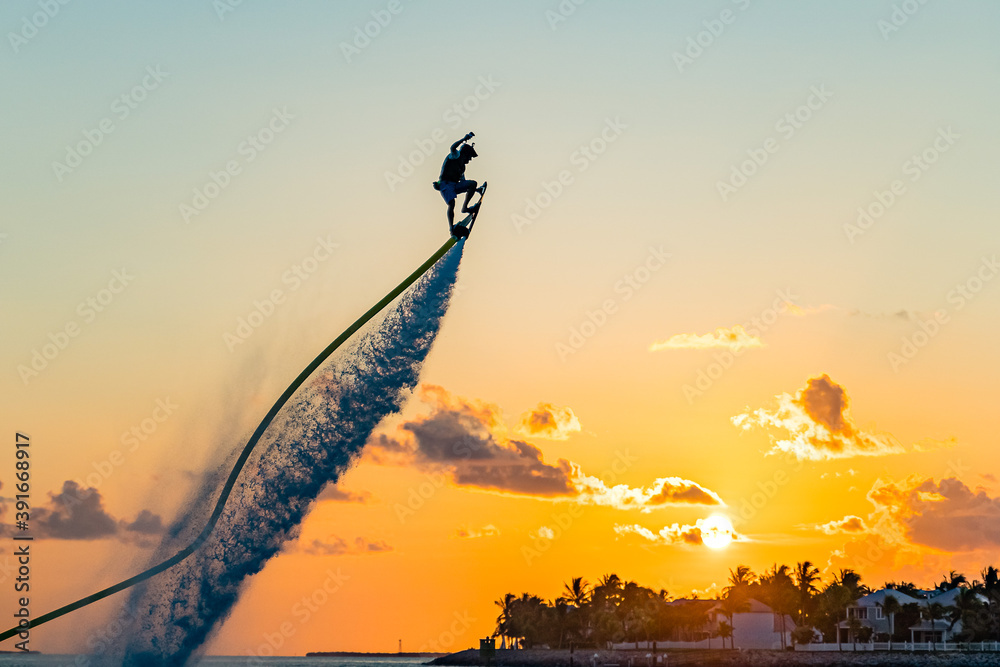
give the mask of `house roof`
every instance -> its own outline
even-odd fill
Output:
[[[880,589],[860,598],[851,606],[858,607],[873,607],[883,605],[887,596],[891,595],[901,604],[926,602],[923,600],[912,597],[893,589]]]

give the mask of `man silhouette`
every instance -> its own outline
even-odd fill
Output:
[[[468,213],[472,211],[468,205],[475,192],[482,194],[485,186],[479,187],[476,181],[465,179],[465,169],[469,162],[478,155],[473,145],[466,143],[475,135],[470,131],[466,136],[452,144],[449,155],[444,160],[438,181],[434,183],[435,189],[439,190],[442,196],[448,205],[447,214],[450,230],[454,232],[455,201],[458,195],[464,193],[465,197],[462,209],[462,213]]]

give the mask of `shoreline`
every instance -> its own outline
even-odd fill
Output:
[[[496,667],[654,667],[692,666],[697,667],[872,667],[876,666],[909,667],[983,667],[1000,665],[1000,654],[987,652],[967,653],[955,651],[943,652],[820,652],[753,649],[749,650],[717,649],[693,649],[659,650],[655,656],[663,661],[654,663],[647,650],[610,650],[580,649],[572,653],[567,649],[497,649],[492,665]],[[480,660],[478,649],[468,649],[431,660],[428,664],[449,667],[485,667],[486,663]]]

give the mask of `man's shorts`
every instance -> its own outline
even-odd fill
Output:
[[[446,203],[450,203],[456,199],[459,194],[468,192],[474,190],[476,186],[475,181],[465,179],[456,182],[440,181],[440,193]]]

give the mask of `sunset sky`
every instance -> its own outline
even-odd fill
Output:
[[[1000,5],[989,0],[788,2],[443,1],[74,3],[16,0],[0,5],[4,128],[0,234],[3,328],[0,419],[10,447],[0,469],[5,541],[13,531],[14,433],[30,434],[34,523],[32,611],[37,615],[139,572],[205,471],[243,443],[276,397],[315,355],[447,239],[444,202],[431,188],[449,144],[474,130],[478,153],[467,175],[491,184],[439,337],[404,413],[380,426],[357,466],[322,494],[295,541],[254,578],[208,652],[247,655],[287,628],[277,652],[347,651],[458,650],[493,632],[497,599],[510,592],[556,597],[570,577],[611,573],[681,597],[724,585],[729,567],[813,560],[824,572],[855,567],[870,586],[901,579],[929,585],[954,568],[974,578],[985,564],[1000,564],[1000,495],[996,371],[1000,366],[1000,234],[996,177]],[[85,652],[119,608],[113,598],[32,631],[32,647],[47,652]],[[12,556],[0,557],[1,609],[14,606]],[[93,489],[84,507],[59,505],[71,484]],[[478,443],[481,460],[453,454],[462,441]]]

